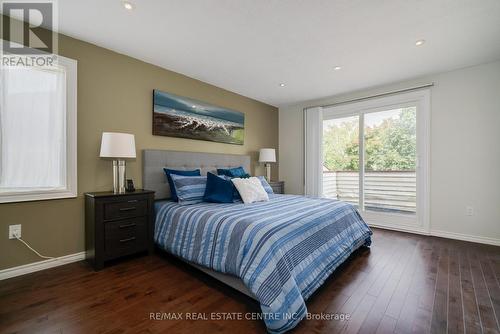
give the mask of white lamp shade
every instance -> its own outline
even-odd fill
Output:
[[[100,153],[100,157],[105,158],[136,158],[135,138],[133,134],[107,132],[103,132],[102,137]]]
[[[262,148],[261,150],[260,148],[259,161],[260,162],[276,162],[276,158],[275,149],[269,148]]]

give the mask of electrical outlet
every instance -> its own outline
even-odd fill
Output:
[[[21,224],[17,224],[19,225],[9,225],[9,239],[16,239],[15,235],[17,235],[20,239],[21,235]]]
[[[469,216],[473,216],[474,214],[474,208],[471,206],[466,206],[466,215]]]

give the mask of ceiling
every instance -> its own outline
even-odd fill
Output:
[[[500,0],[222,0],[130,0],[134,7],[131,11],[126,10],[120,0],[59,0],[59,31],[66,34],[264,102],[278,106],[347,92],[433,73],[445,71],[500,59]],[[427,42],[418,48],[414,43],[421,38]],[[342,66],[341,70],[334,71],[334,66]]]

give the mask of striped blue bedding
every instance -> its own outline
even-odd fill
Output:
[[[270,333],[282,333],[294,328],[307,313],[305,301],[348,256],[362,245],[369,246],[371,242],[370,236],[372,233],[353,206],[343,202],[333,200],[291,195],[270,195],[270,201],[249,204],[235,203],[224,204],[204,203],[183,206],[175,202],[161,201],[156,203],[155,241],[158,246],[168,252],[187,260],[220,272],[231,274],[241,278],[244,283],[260,303],[265,323]]]

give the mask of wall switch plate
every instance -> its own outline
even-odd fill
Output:
[[[20,239],[21,235],[21,224],[16,224],[18,225],[9,225],[9,239],[15,239],[17,238],[13,235],[17,235]]]
[[[466,206],[466,215],[469,216],[473,216],[474,214],[474,208],[471,206]]]

